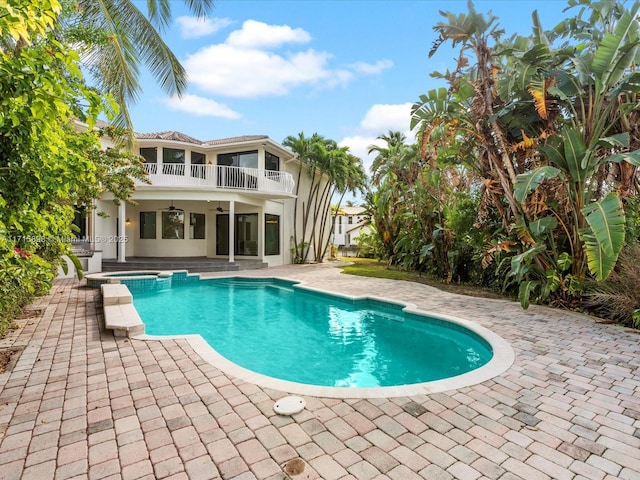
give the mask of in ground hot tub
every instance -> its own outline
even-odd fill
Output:
[[[171,287],[175,284],[182,284],[191,281],[199,281],[199,275],[189,275],[187,270],[181,271],[153,271],[142,270],[138,271],[127,271],[98,273],[86,275],[87,283],[87,287],[98,288],[103,284],[112,283],[118,283],[125,284],[132,293],[138,292],[163,290]]]

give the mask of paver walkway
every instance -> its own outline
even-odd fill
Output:
[[[104,329],[99,291],[70,280],[57,281],[49,296],[40,299],[30,307],[37,314],[20,322],[23,326],[0,341],[0,347],[12,346],[21,350],[12,369],[0,375],[0,480],[53,479],[283,479],[286,462],[300,457],[305,470],[291,479],[524,479],[640,479],[640,335],[617,326],[598,324],[586,316],[534,306],[525,312],[515,303],[451,295],[419,284],[347,276],[328,265],[283,267],[249,273],[258,276],[277,276],[305,280],[309,285],[347,294],[371,294],[409,301],[423,309],[470,318],[508,339],[517,354],[515,364],[501,376],[474,386],[438,394],[391,399],[347,400],[306,397],[307,408],[292,417],[275,416],[271,406],[286,393],[267,389],[231,377],[202,361],[184,340],[141,341],[115,337]]]

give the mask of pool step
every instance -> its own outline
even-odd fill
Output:
[[[145,330],[145,326],[141,319],[132,302],[132,296],[126,285],[122,284],[102,284],[101,289],[103,297],[103,309],[105,321],[105,328],[113,330],[114,337],[130,337],[144,334]]]

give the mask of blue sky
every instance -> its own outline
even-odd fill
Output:
[[[264,134],[279,142],[289,135],[318,133],[350,148],[351,152],[370,164],[366,151],[379,135],[393,129],[409,133],[410,107],[422,93],[444,84],[428,75],[434,71],[443,71],[454,66],[455,52],[446,44],[430,59],[428,53],[436,36],[432,27],[444,18],[437,13],[442,10],[458,13],[467,11],[467,1],[375,1],[356,0],[334,1],[306,0],[271,1],[263,0],[217,0],[213,16],[205,21],[190,17],[179,0],[172,2],[175,22],[163,36],[186,68],[191,82],[187,94],[181,99],[166,97],[146,72],[142,77],[143,95],[131,111],[136,131],[145,133],[169,130],[177,130],[204,141],[242,135]],[[477,11],[494,13],[507,34],[531,34],[531,12],[537,9],[544,27],[550,29],[573,12],[565,13],[566,1],[479,1],[474,2]]]

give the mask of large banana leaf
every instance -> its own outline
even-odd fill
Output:
[[[640,92],[640,72],[632,72],[614,89],[611,91],[610,98],[614,98],[618,96],[622,91],[627,91],[631,92],[636,93]]]
[[[589,269],[596,277],[599,282],[606,279],[615,266],[618,255],[623,246],[625,234],[625,216],[623,207],[616,193],[610,193],[606,197],[583,208],[582,211],[589,226],[580,233],[585,246]]]
[[[567,126],[562,131],[560,136],[552,137],[545,146],[540,149],[546,155],[550,162],[568,174],[568,180],[574,183],[583,183],[591,173],[590,170],[593,166],[590,160],[591,154],[581,137],[575,128]]]
[[[519,202],[523,202],[527,195],[541,184],[543,180],[550,178],[554,178],[562,175],[562,171],[559,169],[548,165],[546,166],[542,166],[534,170],[527,173],[519,174],[516,178],[516,182],[514,188],[514,193],[515,199]]]
[[[547,216],[531,222],[529,224],[529,229],[534,237],[540,238],[545,232],[548,233],[552,232],[558,226],[558,222],[556,217],[551,216]]]
[[[619,19],[613,32],[606,34],[597,49],[592,62],[592,70],[603,87],[615,85],[622,77],[635,58],[637,46],[629,40],[637,35],[638,29],[638,21],[626,11]]]
[[[635,166],[640,166],[640,149],[632,152],[624,153],[620,153],[614,154],[606,158],[605,161],[615,162],[618,163],[622,161],[625,161]]]
[[[533,292],[540,286],[540,281],[534,281],[530,280],[520,283],[519,289],[518,300],[520,301],[521,307],[525,310],[527,310],[530,304],[530,297]]]
[[[602,147],[611,149],[621,147],[625,147],[629,146],[630,136],[628,132],[624,132],[607,137],[602,137],[597,141],[597,145]]]

